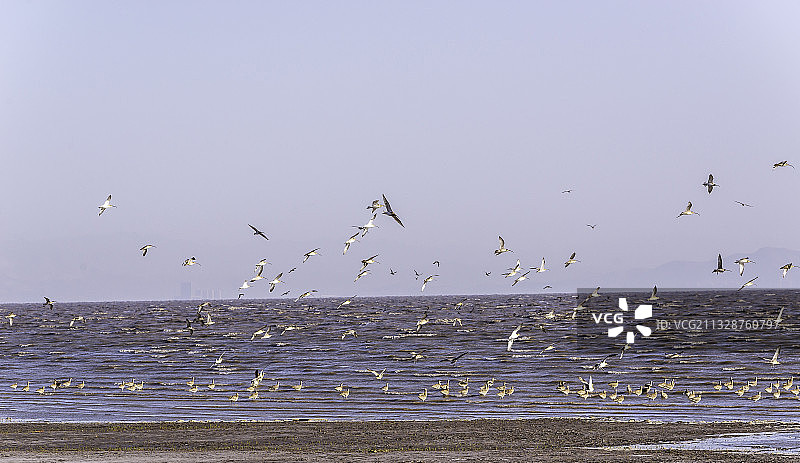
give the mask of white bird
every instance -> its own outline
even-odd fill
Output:
[[[512,349],[512,346],[515,340],[519,338],[519,332],[522,328],[523,326],[521,323],[519,326],[515,328],[509,336],[507,340],[507,350],[509,353]]]
[[[530,272],[530,270],[528,271],[516,278],[512,284],[512,288],[514,286],[521,281],[526,280],[527,278],[527,276]]]
[[[654,287],[650,296],[648,299],[649,300],[656,300],[660,298],[657,295],[658,289],[657,291],[657,286],[654,286]]]
[[[376,214],[373,214],[372,218],[368,221],[368,223],[362,226],[353,226],[361,231],[361,235],[363,238],[371,228],[373,228],[377,227],[374,223],[375,218],[376,220]]]
[[[44,297],[45,301],[43,304],[43,307],[45,307],[49,306],[50,309],[53,309],[56,302],[52,300],[47,297]]]
[[[280,272],[272,281],[269,282],[270,286],[269,292],[273,292],[273,291],[278,283],[283,283],[280,279],[284,273]]]
[[[254,271],[259,272],[260,267],[262,270],[264,266],[268,264],[270,264],[265,257],[264,259],[261,259],[257,264],[256,262]]]
[[[782,270],[782,278],[786,278],[785,277],[788,271],[792,268],[799,267],[790,262],[779,268]]]
[[[514,267],[508,269],[509,271],[508,273],[504,273],[504,278],[508,278],[508,277],[516,275],[520,270],[521,268],[520,260],[518,258],[517,261]]]
[[[9,322],[9,326],[10,328],[13,324],[13,318],[17,317],[16,316],[16,314],[12,312],[5,316],[5,318],[7,318]]]
[[[429,323],[429,321],[427,313],[422,317],[424,318],[419,319],[416,324],[416,331],[419,332],[420,328],[424,325]]]
[[[319,255],[319,253],[317,251],[321,248],[316,248],[304,254],[304,258],[302,262],[305,263],[310,257],[315,255]]]
[[[795,167],[787,162],[789,161],[784,160],[773,165],[773,169],[780,167],[790,167],[794,168]]]
[[[437,274],[435,275],[431,275],[424,279],[421,290],[421,292],[424,292],[424,290],[428,282],[432,281],[434,278],[440,276]]]
[[[352,303],[352,298],[353,300],[356,296],[354,295],[353,297],[342,302],[337,308],[338,309],[346,305],[348,305]]]
[[[355,277],[354,282],[358,281],[361,278],[369,273],[370,271],[371,270],[367,269],[362,271]]]
[[[715,184],[713,181],[713,175],[711,174],[710,173],[707,182],[702,183],[704,184],[702,185],[707,187],[707,190],[709,194],[711,193],[714,187],[718,187],[720,185]]]
[[[71,319],[69,326],[72,327],[74,326],[75,322],[79,321],[83,321],[85,324],[85,318],[82,316],[78,316]]]
[[[251,341],[255,339],[256,336],[263,335],[261,339],[263,339],[268,338],[272,336],[269,332],[270,332],[272,325],[268,324],[267,324],[255,332],[253,334],[251,337]]]
[[[237,289],[241,289],[242,290],[250,288],[250,285],[248,284],[248,280],[245,280],[241,286]]]
[[[767,358],[763,359],[765,360],[770,364],[774,366],[782,364],[778,361],[778,357],[780,352],[780,347],[781,346],[777,347],[775,352],[772,358]]]
[[[700,214],[691,210],[692,206],[692,202],[688,202],[686,209],[677,216],[678,218],[685,215],[691,215],[696,214],[694,215],[698,215]]]
[[[298,302],[301,299],[309,296],[318,291],[314,289],[313,290],[307,291],[297,297],[294,302]]]
[[[495,255],[499,255],[505,252],[513,252],[512,250],[505,248],[504,241],[502,237],[498,235],[500,245],[499,248],[494,251]]]
[[[774,321],[774,324],[776,328],[783,320],[782,316],[784,308],[781,308],[778,315]]]
[[[351,244],[358,240],[356,239],[359,235],[358,231],[357,233],[351,236],[344,244],[344,248],[343,255],[347,252]]]
[[[100,206],[99,207],[100,210],[99,215],[103,215],[101,214],[106,211],[104,210],[117,206],[110,204],[112,196],[108,194],[108,196],[104,203]]]
[[[531,270],[536,270],[536,273],[540,273],[549,270],[545,268],[545,259],[543,256],[540,266],[537,268],[531,268]]]
[[[375,255],[373,256],[363,260],[361,260],[362,266],[360,270],[358,271],[362,271],[367,268],[368,265],[375,263],[377,263],[377,261],[373,260],[379,255]]]
[[[375,214],[378,209],[384,206],[381,204],[379,200],[375,199],[377,200],[373,200],[372,204],[366,207],[368,208],[365,209],[370,209],[373,214]]]
[[[565,263],[565,268],[572,264],[577,263],[581,262],[580,261],[575,259],[576,254],[577,253],[573,252],[570,257]]]
[[[739,266],[740,276],[742,276],[745,268],[745,264],[750,263],[754,263],[754,261],[750,260],[749,257],[745,257],[739,259],[735,261]]]
[[[255,282],[261,280],[266,278],[262,276],[262,274],[264,267],[262,266],[257,266],[257,274],[253,278],[248,281],[251,282]],[[245,288],[239,288],[242,289],[247,289]]]
[[[753,286],[755,281],[758,277],[758,276],[750,280],[741,286],[737,291],[746,288],[744,287]]]
[[[140,251],[144,252],[143,253],[142,255],[145,256],[150,248],[152,248],[157,247],[151,244],[147,244],[140,248]]]
[[[185,266],[200,265],[196,260],[196,258],[194,257],[190,257],[192,258],[185,259],[182,265]]]

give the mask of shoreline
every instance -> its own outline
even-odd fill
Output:
[[[125,423],[0,423],[0,461],[40,461],[44,457],[90,462],[112,459],[123,462],[151,461],[156,458],[171,461],[214,461],[225,460],[248,461],[424,461],[456,458],[478,460],[504,458],[514,461],[640,461],[644,455],[651,461],[721,461],[776,462],[796,461],[798,456],[707,450],[626,449],[625,446],[669,443],[737,433],[800,432],[800,424],[780,422],[662,422],[564,418],[539,418],[512,420],[487,419],[434,421],[394,420],[364,421],[208,421]]]

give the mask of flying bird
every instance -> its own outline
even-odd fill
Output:
[[[353,226],[361,231],[361,235],[363,238],[371,228],[374,228],[378,226],[374,224],[374,220],[376,219],[376,214],[373,214],[372,218],[368,221],[368,223],[363,226]]]
[[[437,274],[435,275],[431,275],[424,279],[423,282],[421,290],[421,292],[424,292],[424,290],[428,282],[432,281],[434,278],[440,276]]]
[[[657,295],[658,290],[657,287],[658,286],[654,286],[650,296],[649,298],[648,296],[648,300],[658,300],[659,298]]]
[[[755,206],[738,201],[733,201],[736,203],[744,207],[753,207]]]
[[[317,251],[321,248],[316,248],[304,254],[304,258],[302,262],[305,263],[310,257],[315,255],[319,255],[319,253]]]
[[[570,257],[565,263],[565,268],[572,264],[580,262],[579,260],[575,260],[576,253],[574,252],[573,252]]]
[[[155,246],[151,244],[147,244],[139,249],[144,253],[141,255],[145,256],[150,248],[153,248],[157,246]]]
[[[745,257],[739,259],[735,261],[739,266],[739,267],[740,276],[742,276],[745,268],[745,264],[750,263],[754,263],[754,261],[750,260],[749,257]]]
[[[362,266],[362,268],[358,271],[364,271],[362,270],[366,269],[369,264],[378,263],[378,262],[374,260],[378,255],[373,256],[363,260],[361,260]]]
[[[404,226],[399,218],[396,214],[392,209],[385,195],[382,195],[382,196],[386,210],[382,213],[391,217],[400,225],[404,228]]]
[[[499,248],[494,251],[495,255],[499,255],[505,252],[513,252],[512,250],[505,248],[504,241],[502,237],[498,236],[500,244]]]
[[[298,302],[301,299],[309,296],[318,291],[314,289],[314,290],[307,291],[297,297],[294,302]]]
[[[269,238],[261,231],[252,225],[248,224],[248,225],[254,232],[254,237],[255,235],[263,237],[265,239],[269,240]]]
[[[744,287],[753,286],[755,281],[758,277],[758,276],[750,280],[741,286],[737,291],[746,288]]]
[[[782,278],[786,278],[785,277],[788,271],[792,268],[799,267],[790,262],[780,267],[780,268],[782,271]]]
[[[515,328],[509,336],[507,340],[507,351],[509,352],[512,350],[512,346],[515,340],[519,338],[519,331],[522,329],[523,325],[521,324]]]
[[[596,229],[594,228],[598,225],[596,224],[585,224],[589,227],[593,229]]]
[[[440,262],[437,260],[433,262],[433,265],[437,265],[435,266],[440,267]]]
[[[723,268],[723,263],[722,259],[721,254],[718,254],[717,268],[713,270],[712,269],[712,273],[719,274],[730,270]]]
[[[794,166],[793,165],[788,163],[788,161],[784,160],[773,165],[773,169],[780,167],[790,167],[794,168]]]
[[[371,271],[367,269],[365,270],[363,270],[358,274],[354,280],[354,282],[358,281],[360,278],[366,275]]]
[[[357,232],[357,233],[351,236],[344,244],[344,248],[343,255],[347,252],[351,244],[358,240],[357,239],[359,232]]]
[[[692,215],[694,214],[699,215],[699,213],[695,212],[694,213],[691,209],[692,207],[692,203],[690,202],[688,202],[688,204],[685,210],[679,214],[678,218],[685,215]]]
[[[112,196],[108,194],[108,196],[104,203],[100,206],[99,207],[100,211],[98,215],[102,215],[105,210],[117,206],[110,204]]]
[[[282,283],[283,282],[279,279],[282,277],[283,273],[281,272],[271,281],[269,282],[270,286],[269,292],[273,292],[273,291],[278,283]]]
[[[527,275],[530,273],[530,269],[528,272],[526,272],[515,279],[513,283],[512,282],[512,287],[518,283],[519,282],[527,279]]]
[[[372,204],[366,207],[368,208],[365,209],[370,209],[373,214],[375,214],[378,209],[384,206],[381,204],[379,200],[375,199],[377,200],[373,200]]]
[[[394,275],[398,272],[394,271],[391,267],[389,270],[390,270],[390,275]]]
[[[182,265],[183,266],[189,266],[196,265],[200,265],[196,260],[196,258],[194,257],[190,257],[192,258],[185,259]]]
[[[537,273],[539,273],[549,270],[545,268],[545,259],[543,256],[540,266],[537,268],[531,268],[531,270],[536,270]]]
[[[774,354],[771,358],[767,358],[763,359],[765,360],[773,366],[781,364],[778,359],[780,352],[781,347],[779,346],[778,345]]]
[[[707,182],[702,183],[704,184],[702,185],[707,187],[707,190],[710,195],[714,187],[718,187],[720,185],[715,184],[713,181],[713,175],[711,174],[710,173]]]
[[[49,297],[44,297],[45,301],[43,304],[43,307],[48,307],[48,305],[50,309],[53,309],[56,302],[48,298]]]

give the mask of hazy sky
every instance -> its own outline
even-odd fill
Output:
[[[800,165],[800,5],[796,2],[204,2],[4,1],[0,3],[0,242],[0,301],[160,299],[178,298],[182,281],[233,298],[260,258],[270,259],[265,276],[298,267],[276,291],[319,289],[319,295],[420,294],[412,270],[442,276],[427,286],[425,294],[512,292],[511,281],[498,275],[520,258],[524,266],[535,267],[544,255],[551,270],[514,286],[513,292],[532,292],[557,282],[560,288],[627,285],[609,275],[677,260],[712,261],[717,254],[752,253],[763,246],[798,249],[800,169],[771,169],[782,159]],[[380,215],[375,229],[342,256],[343,242],[371,217],[365,207],[384,192],[407,228]],[[380,253],[372,274],[352,283],[364,258]],[[711,172],[720,186],[710,196],[701,184]],[[117,207],[98,217],[98,207],[110,193]],[[260,282],[247,292],[248,297],[268,297],[267,286]],[[515,252],[494,256],[499,234]],[[675,219],[690,200],[700,215]],[[251,236],[248,222],[266,231],[270,241]],[[563,263],[574,250],[582,262],[564,271]],[[321,253],[300,266],[303,253],[317,246]],[[202,265],[184,269],[180,262],[194,255]],[[149,242],[158,246],[143,258],[138,248]],[[739,276],[728,274],[728,286],[739,286]],[[744,209],[734,199],[757,206]]]

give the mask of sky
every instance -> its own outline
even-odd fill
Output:
[[[626,287],[630,273],[675,262],[713,262],[717,255],[745,255],[766,248],[798,250],[800,170],[771,167],[783,159],[800,166],[800,28],[797,2],[591,1],[559,2],[205,2],[1,1],[0,12],[0,302],[41,301],[155,300],[180,298],[181,283],[191,283],[193,296],[235,298],[261,258],[270,260],[264,276],[285,275],[273,294],[261,280],[245,292],[249,299],[316,289],[320,296],[419,295],[421,283],[412,273],[438,274],[422,295],[539,292],[547,283],[563,291],[599,285]],[[371,218],[366,206],[385,194],[406,228],[379,214],[373,230],[342,255],[344,241]],[[523,267],[537,267],[544,256],[550,270],[513,286],[499,274],[520,259]],[[353,283],[364,258],[379,254],[370,274]],[[738,288],[742,278],[730,271],[718,284]],[[116,206],[99,217],[97,208],[110,193]],[[800,287],[800,271],[780,281],[784,287]],[[711,172],[719,186],[709,195],[702,184]],[[494,256],[500,234],[513,252]],[[676,218],[690,200],[699,215]],[[304,253],[318,246],[321,254],[301,265]],[[262,229],[270,240],[251,235],[248,223]],[[563,263],[573,251],[581,262],[564,269]],[[201,266],[182,267],[183,260],[194,255]],[[143,257],[138,249],[148,242],[158,246]],[[765,278],[779,270],[763,267]]]

